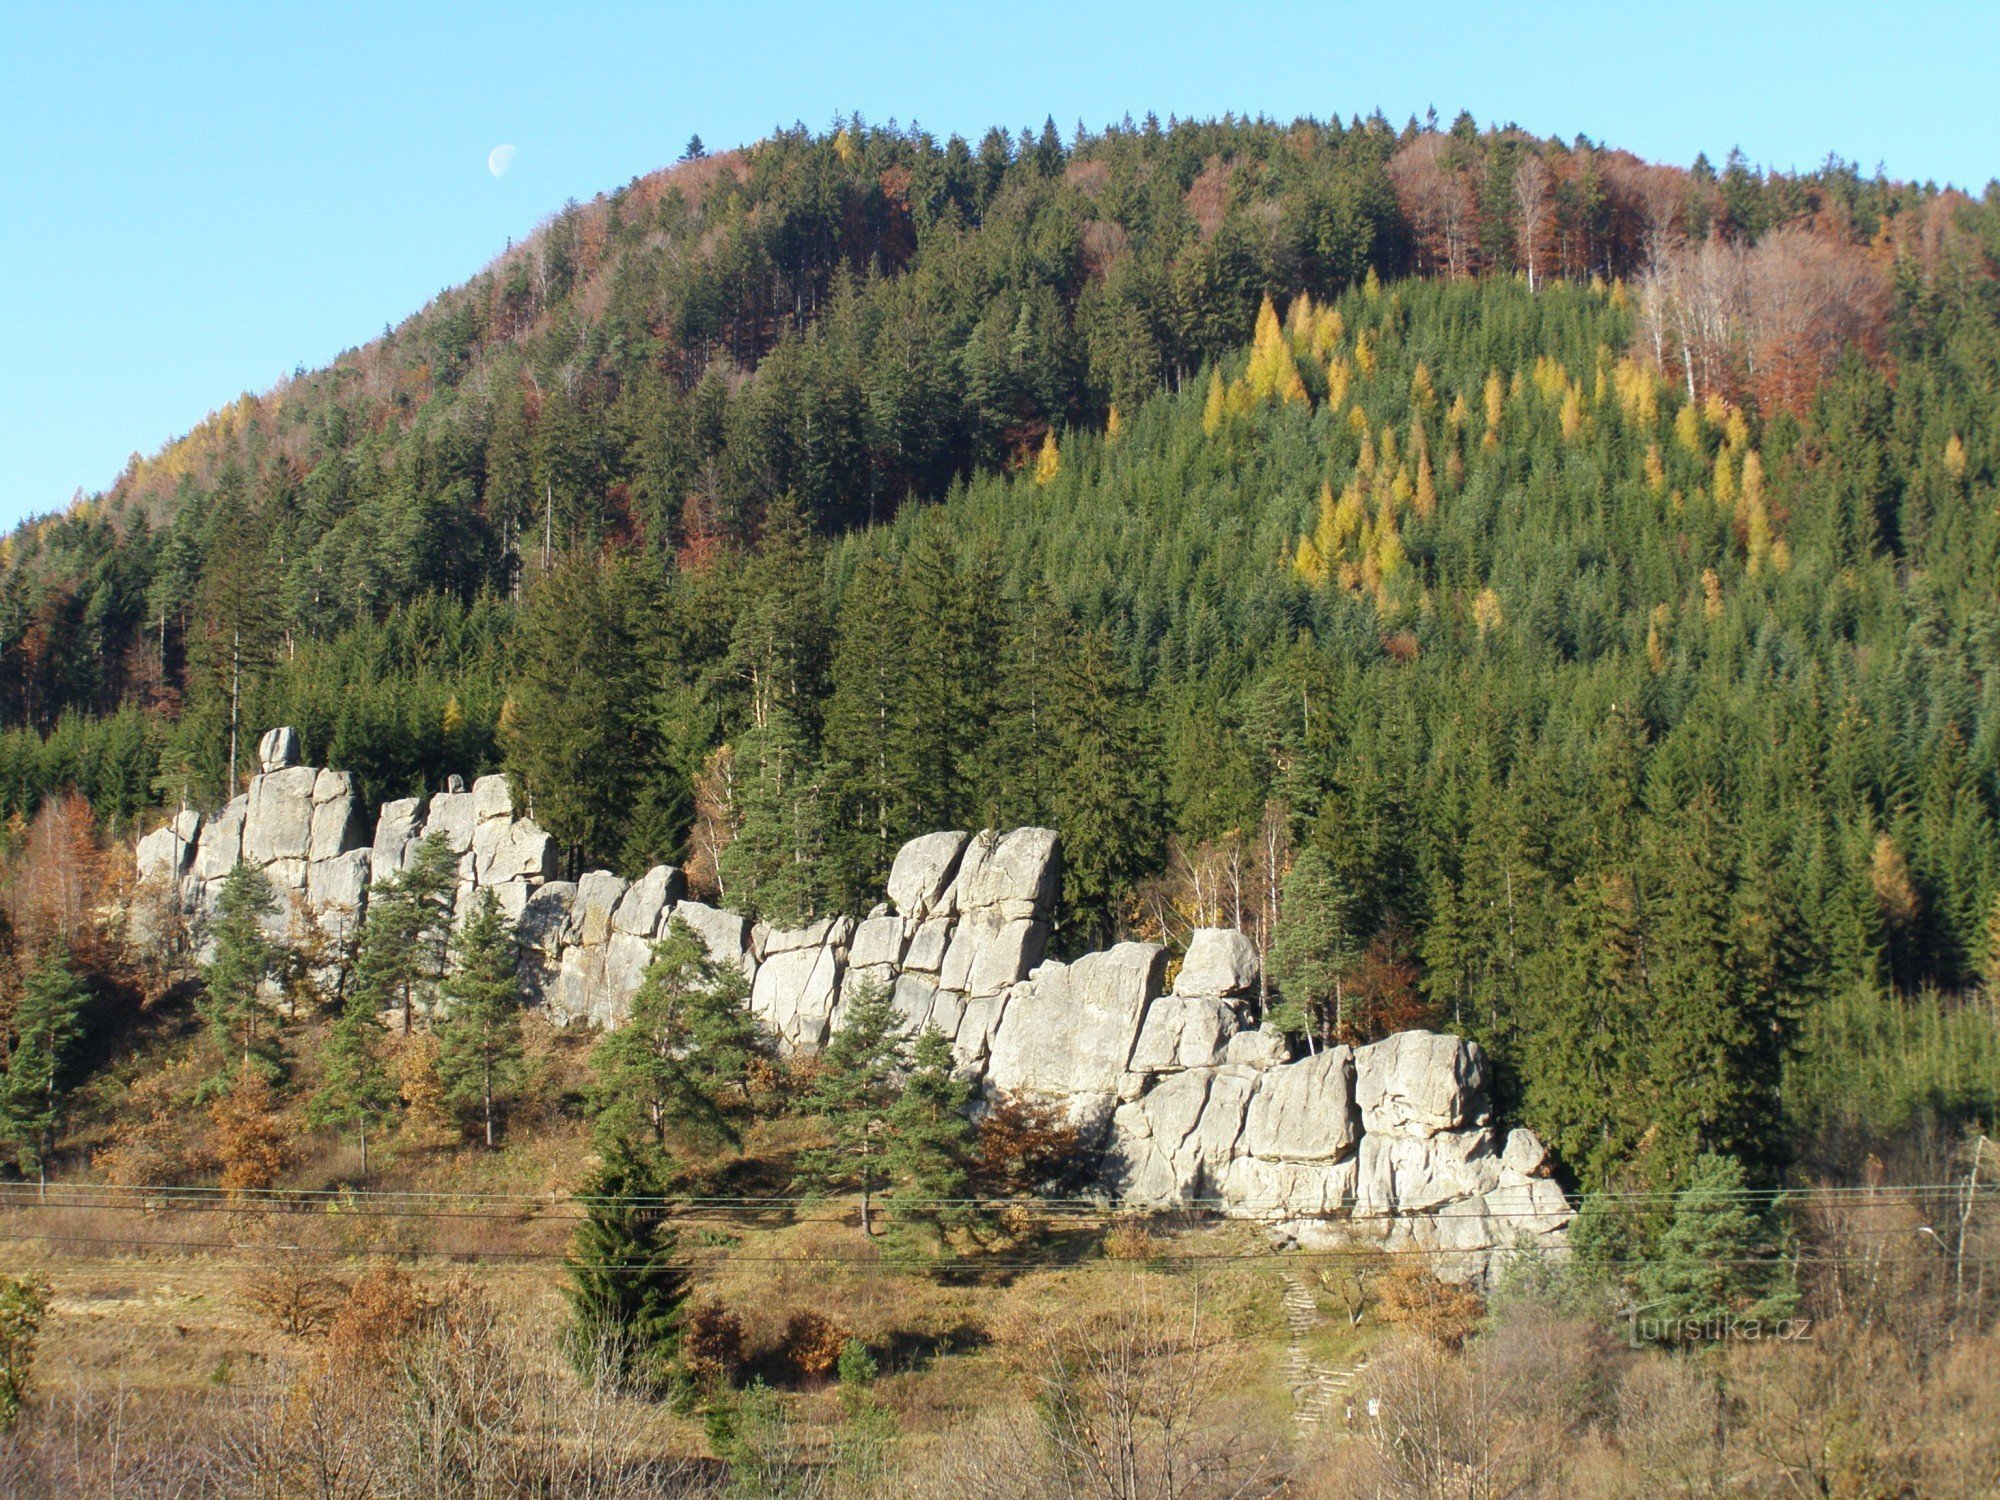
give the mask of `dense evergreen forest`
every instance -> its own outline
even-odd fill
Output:
[[[1680,1181],[1701,1151],[1733,1153],[1761,1172],[1925,1119],[1988,1114],[2000,1084],[1988,988],[2000,959],[1999,205],[1828,167],[1807,176],[1655,167],[1588,142],[1380,120],[1222,121],[946,141],[857,121],[683,164],[560,214],[490,268],[367,347],[232,406],[95,497],[10,538],[0,592],[0,802],[18,823],[69,786],[121,832],[182,800],[213,807],[247,774],[251,735],[281,721],[378,800],[503,766],[578,868],[674,860],[730,904],[783,918],[870,905],[900,841],[933,828],[1048,822],[1065,836],[1067,946],[1235,923],[1269,947],[1280,1015],[1302,1035],[1352,1038],[1429,1020],[1481,1039],[1500,1063],[1505,1099],[1587,1183]]]

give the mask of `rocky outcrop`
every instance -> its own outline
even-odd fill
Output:
[[[678,918],[717,962],[740,968],[750,985],[750,1006],[788,1053],[822,1048],[867,986],[888,992],[910,1035],[934,1027],[950,1039],[959,1070],[990,1100],[1008,1094],[1055,1104],[1077,1127],[1106,1191],[1137,1207],[1201,1206],[1267,1223],[1277,1237],[1310,1245],[1354,1238],[1426,1252],[1442,1275],[1479,1278],[1518,1240],[1559,1241],[1570,1214],[1539,1141],[1525,1129],[1500,1135],[1492,1120],[1487,1060],[1474,1042],[1421,1030],[1295,1058],[1285,1036],[1258,1025],[1259,954],[1244,934],[1222,928],[1195,931],[1167,990],[1168,954],[1159,944],[1127,942],[1065,962],[1046,958],[1060,897],[1061,843],[1052,829],[933,833],[907,843],[892,864],[886,902],[858,921],[842,915],[782,928],[688,899],[680,870],[662,864],[631,881],[601,870],[560,882],[552,838],[516,811],[504,776],[384,804],[366,831],[350,777],[298,764],[298,736],[280,729],[264,737],[249,790],[210,818],[186,811],[137,845],[140,878],[175,891],[198,917],[238,861],[259,867],[282,898],[279,925],[294,937],[302,920],[332,938],[351,937],[372,885],[407,870],[422,839],[440,836],[457,861],[456,911],[490,890],[520,935],[523,995],[558,1019],[611,1027],[624,1019],[657,942]]]

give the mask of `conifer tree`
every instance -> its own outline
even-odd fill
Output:
[[[220,1052],[238,1052],[245,1067],[255,1060],[268,1065],[273,1041],[260,987],[276,973],[279,957],[276,946],[265,934],[264,921],[276,911],[276,898],[262,872],[245,862],[232,867],[217,897],[216,914],[209,928],[214,951],[203,975],[203,994],[197,1005]]]
[[[761,1048],[761,1031],[748,1009],[748,986],[738,966],[714,963],[694,932],[677,916],[658,943],[625,1019],[599,1041],[592,1058],[595,1074],[593,1130],[602,1151],[621,1150],[638,1159],[665,1159],[670,1143],[683,1139],[706,1148],[738,1140],[736,1122],[747,1102],[748,1067]]]
[[[322,1082],[308,1104],[308,1118],[314,1125],[353,1128],[359,1145],[361,1176],[368,1177],[369,1128],[389,1116],[398,1097],[383,1055],[382,1010],[373,995],[358,986],[347,998],[329,1033],[322,1055]]]
[[[65,1078],[75,1046],[82,1036],[81,1014],[88,995],[64,947],[56,946],[28,972],[12,1021],[14,1039],[0,1083],[0,1138],[9,1144],[15,1163],[24,1174],[33,1173],[46,1185],[48,1159],[52,1150]]]
[[[667,1220],[660,1182],[647,1162],[615,1148],[578,1193],[586,1213],[573,1232],[565,1262],[571,1318],[567,1341],[572,1361],[587,1375],[610,1362],[621,1377],[650,1393],[664,1388],[678,1348],[689,1277],[679,1258],[679,1243]]]
[[[1312,1039],[1342,1035],[1349,1021],[1347,1001],[1353,971],[1362,953],[1355,894],[1321,849],[1310,844],[1300,851],[1284,882],[1279,923],[1267,962],[1285,1003],[1273,1017],[1274,1024]]]
[[[439,1076],[449,1103],[478,1109],[487,1148],[495,1146],[497,1117],[518,1082],[522,1061],[521,1017],[516,940],[489,887],[480,889],[463,926],[453,940],[454,969],[441,988],[442,1019],[436,1025]]]
[[[860,1223],[864,1237],[873,1235],[872,1208],[874,1198],[888,1182],[887,1160],[889,1120],[904,1069],[903,1020],[887,987],[868,982],[846,1001],[844,1022],[825,1049],[806,1107],[822,1120],[830,1139],[827,1145],[803,1154],[800,1164],[805,1179],[821,1191],[857,1191],[861,1201]]]
[[[911,1238],[913,1228],[921,1224],[940,1234],[979,1223],[981,1217],[969,1201],[978,1133],[967,1112],[974,1093],[973,1084],[955,1075],[955,1061],[950,1040],[934,1027],[926,1027],[911,1049],[909,1070],[886,1117],[883,1204],[891,1232],[907,1253],[919,1253]]]
[[[1640,1263],[1635,1286],[1649,1319],[1689,1329],[1693,1337],[1712,1337],[1715,1323],[1785,1316],[1793,1300],[1780,1227],[1770,1203],[1751,1196],[1742,1165],[1726,1155],[1704,1154],[1695,1161],[1687,1184],[1676,1197],[1672,1217],[1654,1252]]]
[[[373,885],[363,919],[355,975],[355,994],[378,1011],[398,1010],[403,1032],[411,1032],[417,1012],[433,1010],[448,958],[453,899],[456,893],[457,860],[442,832],[428,835],[417,844],[408,867]]]
[[[652,763],[645,739],[645,714],[652,697],[634,621],[639,582],[630,563],[605,563],[583,553],[565,558],[531,585],[514,635],[511,691],[516,704],[505,737],[506,762],[537,821],[561,841],[574,869],[616,862],[641,778]]]

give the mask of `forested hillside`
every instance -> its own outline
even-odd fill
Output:
[[[1051,824],[1065,839],[1065,943],[1237,924],[1267,947],[1289,1027],[1349,1039],[1436,1019],[1491,1049],[1508,1102],[1585,1182],[1679,1182],[1702,1151],[1776,1173],[1800,1150],[1992,1110],[2000,1066],[1982,990],[2000,959],[2000,613],[1996,613],[2000,206],[1828,167],[1808,176],[1654,167],[1586,141],[1544,142],[1462,119],[1450,128],[1230,121],[946,141],[858,122],[704,157],[562,213],[491,267],[366,348],[228,408],[98,496],[11,538],[0,597],[0,797],[20,828],[67,786],[121,833],[180,800],[219,805],[248,771],[250,736],[285,722],[375,801],[503,767],[576,868],[675,861],[731,905],[784,918],[867,906],[901,841],[934,828]]]

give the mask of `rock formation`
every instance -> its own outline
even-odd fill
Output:
[[[458,858],[457,910],[490,889],[521,935],[523,994],[562,1021],[614,1027],[624,1016],[658,938],[679,917],[718,961],[740,966],[751,985],[751,1008],[788,1052],[823,1047],[862,985],[887,988],[912,1035],[933,1026],[951,1039],[960,1070],[991,1098],[1007,1093],[1055,1103],[1075,1124],[1107,1191],[1133,1207],[1206,1206],[1268,1223],[1281,1238],[1315,1246],[1354,1237],[1428,1253],[1440,1274],[1461,1279],[1489,1274],[1495,1254],[1524,1240],[1559,1243],[1570,1212],[1532,1132],[1498,1133],[1490,1114],[1487,1062],[1476,1043],[1420,1030],[1295,1058],[1285,1037],[1257,1025],[1258,952],[1240,932],[1209,928],[1194,933],[1169,992],[1162,946],[1130,941],[1065,962],[1046,958],[1062,881],[1059,837],[1052,829],[930,833],[903,846],[888,877],[888,901],[859,921],[839,915],[784,929],[687,899],[681,871],[659,865],[632,882],[603,870],[559,882],[553,839],[514,809],[507,779],[492,775],[430,796],[384,803],[366,840],[349,776],[299,765],[297,735],[285,728],[265,735],[249,790],[210,819],[189,810],[138,843],[140,878],[175,892],[197,924],[236,862],[259,867],[281,899],[274,937],[314,929],[338,943],[352,938],[371,884],[407,868],[421,839],[438,833]]]

